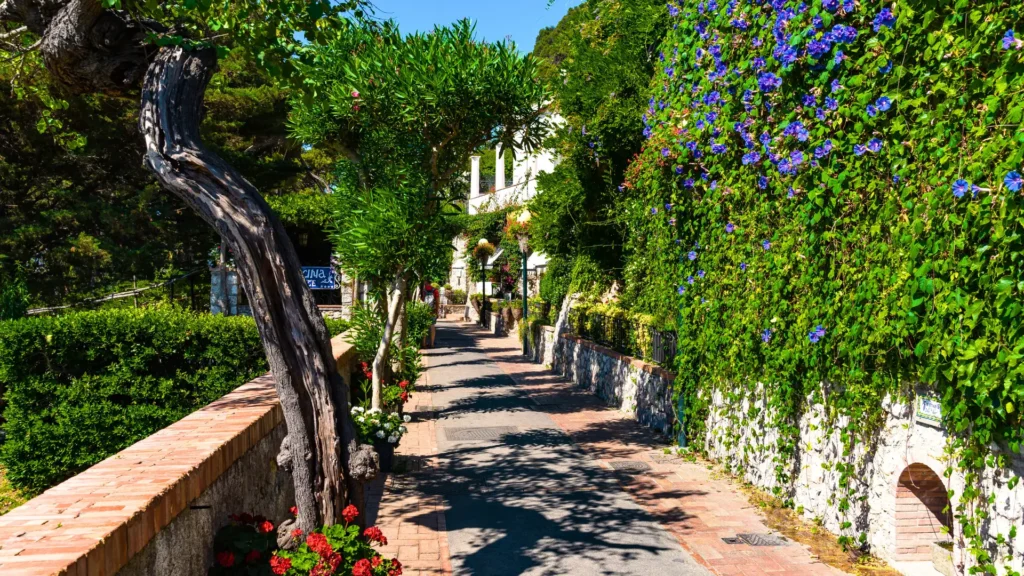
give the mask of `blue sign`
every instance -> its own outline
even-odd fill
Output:
[[[330,267],[302,267],[304,277],[309,288],[313,290],[329,290],[338,289],[338,282],[334,270]]]

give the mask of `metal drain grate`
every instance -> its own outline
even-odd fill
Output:
[[[517,432],[518,428],[510,426],[500,426],[498,427],[445,428],[445,434],[447,439],[451,441],[479,441],[500,440],[503,435]]]
[[[722,538],[723,542],[730,544],[746,544],[750,546],[785,546],[789,545],[789,541],[782,537],[772,534],[766,534],[749,533],[745,534],[739,534],[735,537]]]
[[[650,471],[651,469],[650,465],[644,462],[640,461],[624,460],[626,461],[613,461],[609,462],[610,466],[616,471],[632,473],[640,473]]]

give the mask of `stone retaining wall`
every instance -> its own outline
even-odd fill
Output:
[[[557,346],[552,352],[552,368],[576,384],[601,398],[610,405],[636,418],[639,423],[668,436],[671,432],[674,416],[672,405],[672,387],[673,375],[660,367],[626,356],[615,351],[569,334],[563,334],[559,337]],[[534,356],[542,355],[545,351],[535,351]],[[555,332],[552,328],[552,340]]]
[[[289,516],[288,509],[294,502],[292,478],[276,467],[276,454],[286,431],[272,378],[268,374],[244,385],[224,397],[96,465],[0,517],[0,574],[23,576],[143,576],[193,576],[205,573],[213,561],[213,541],[216,531],[228,523],[228,513],[245,512],[268,515],[276,524]],[[339,372],[347,379],[355,359],[355,349],[340,336],[332,340]]]
[[[862,532],[872,553],[900,566],[902,562],[928,561],[932,542],[949,540],[941,526],[953,527],[954,563],[962,575],[969,562],[957,522],[946,513],[946,491],[953,490],[952,509],[956,508],[958,495],[963,493],[965,479],[958,473],[945,477],[948,461],[945,456],[947,434],[939,425],[918,415],[914,406],[905,401],[885,400],[885,421],[870,443],[857,443],[852,454],[845,457],[841,433],[847,422],[841,418],[832,423],[821,404],[808,404],[799,422],[800,433],[795,456],[790,462],[796,476],[793,486],[779,486],[776,475],[778,430],[772,426],[770,409],[761,388],[738,401],[727,401],[720,392],[714,395],[707,422],[706,446],[710,457],[739,473],[746,480],[765,489],[781,488],[808,520],[816,520],[832,533],[859,538]],[[992,545],[993,557],[1013,560],[1004,564],[1020,573],[1024,559],[1024,482],[1011,489],[1012,478],[1024,476],[1024,456],[1005,453],[1008,465],[1004,470],[987,469],[982,483],[984,491],[994,497],[988,509],[989,519],[982,527]],[[838,463],[855,465],[848,512],[841,511]],[[994,545],[999,534],[1008,537],[1013,526],[1018,528],[1011,547]],[[844,522],[851,522],[850,528],[843,529]]]

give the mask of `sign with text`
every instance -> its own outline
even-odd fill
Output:
[[[304,277],[309,288],[313,290],[329,290],[338,289],[338,284],[334,270],[330,267],[306,267],[302,267]]]
[[[919,421],[934,425],[941,425],[942,420],[941,401],[938,397],[932,395],[920,394],[917,398],[916,414]]]

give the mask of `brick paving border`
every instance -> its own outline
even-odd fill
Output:
[[[580,448],[600,462],[602,467],[611,470],[610,461],[635,460],[647,463],[653,469],[646,474],[618,476],[621,487],[665,528],[696,561],[720,576],[837,576],[844,573],[817,560],[806,547],[795,542],[779,547],[757,547],[744,544],[730,544],[722,540],[743,533],[769,533],[756,509],[731,481],[715,476],[704,466],[665,456],[663,451],[669,444],[622,412],[606,406],[594,397],[540,365],[530,362],[521,355],[521,346],[517,338],[496,338],[468,324],[461,324],[460,329],[472,331],[483,351],[531,397],[571,394],[594,400],[562,406],[539,403],[538,410],[546,411]]]
[[[379,550],[387,557],[397,557],[404,567],[404,576],[450,576],[452,572],[445,517],[446,504],[439,495],[429,495],[418,489],[418,483],[427,476],[440,473],[437,466],[436,420],[427,410],[432,410],[432,395],[429,391],[429,357],[423,356],[424,368],[421,390],[413,393],[407,411],[417,416],[407,425],[408,430],[396,452],[396,465],[407,467],[404,473],[385,475],[367,488],[367,522],[378,525],[388,539],[388,545]]]

